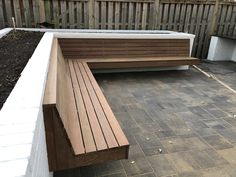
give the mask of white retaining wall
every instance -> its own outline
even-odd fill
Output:
[[[50,56],[53,37],[53,33],[45,33],[37,47],[33,55],[27,64],[15,86],[0,112],[0,176],[7,177],[19,176],[32,177],[48,177],[53,175],[49,173],[47,155],[45,134],[42,109],[42,103]]]
[[[207,59],[213,61],[236,61],[236,40],[219,37],[213,36],[212,35],[211,40],[208,55]]]

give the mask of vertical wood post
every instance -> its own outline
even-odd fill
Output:
[[[4,14],[3,9],[3,4],[1,0],[0,2],[0,28],[4,28],[5,26]]]
[[[219,8],[220,0],[216,0],[215,3],[215,4],[212,20],[210,32],[210,35],[212,35],[216,34],[217,27],[217,23],[219,12]]]
[[[51,23],[51,19],[50,8],[50,0],[44,0],[44,4],[45,14],[45,21]]]
[[[88,12],[89,16],[89,29],[94,29],[95,27],[95,13],[94,15],[95,9],[95,2],[96,4],[95,0],[88,0],[88,10],[89,14]]]
[[[153,22],[154,26],[153,24],[153,29],[159,29],[160,25],[160,0],[155,0],[154,3],[154,16],[153,20],[154,18],[154,24]]]
[[[39,1],[39,19],[40,21],[38,22],[45,22],[45,11],[44,0],[36,0]]]

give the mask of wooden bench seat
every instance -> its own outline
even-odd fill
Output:
[[[184,65],[196,65],[200,63],[199,59],[192,57],[136,57],[134,58],[114,58],[94,59],[77,59],[77,60],[85,62],[89,65],[89,68],[94,69],[120,69],[139,68],[147,68],[166,67],[172,67]]]
[[[54,171],[82,166],[103,162],[109,160],[116,160],[126,158],[128,158],[128,153],[129,143],[122,130],[102,92],[86,62],[78,62],[75,60],[68,60],[64,58],[61,52],[60,46],[57,46],[57,53],[52,56],[49,71],[43,107],[47,142],[49,165],[50,170]]]

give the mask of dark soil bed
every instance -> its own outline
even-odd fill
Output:
[[[27,63],[29,59],[32,55],[35,49],[43,35],[43,33],[39,32],[32,32],[20,31],[18,30],[15,34],[11,32],[2,38],[0,40],[0,110],[15,85],[20,75]]]

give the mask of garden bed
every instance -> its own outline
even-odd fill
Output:
[[[15,33],[11,32],[2,38],[0,40],[0,109],[1,109],[4,103],[14,87],[20,75],[34,51],[44,33],[40,32],[36,32],[22,31],[19,30]]]

